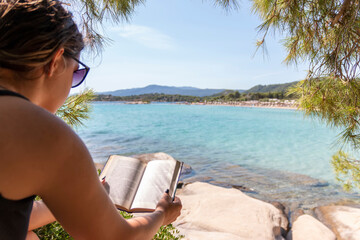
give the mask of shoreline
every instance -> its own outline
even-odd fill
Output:
[[[291,211],[288,206],[284,205],[280,202],[268,202],[254,198],[243,192],[236,189],[229,189],[202,182],[192,182],[179,189],[178,194],[183,204],[182,213],[173,224],[187,240],[193,239],[204,240],[215,239],[220,240],[235,239],[233,240],[256,239],[272,240],[275,239],[285,239],[289,240],[294,239],[322,239],[326,240],[345,239],[359,239],[360,235],[360,226],[357,220],[360,216],[360,210],[359,205],[349,205],[344,203],[325,205],[321,205],[305,211],[299,207]]]
[[[234,186],[226,187],[217,185],[209,179],[196,179],[189,180],[186,176],[190,177],[193,170],[190,165],[185,165],[181,172],[184,178],[178,186],[177,194],[180,198],[183,206],[181,214],[173,224],[179,232],[177,233],[185,236],[184,240],[196,239],[201,240],[209,240],[213,239],[224,240],[262,239],[266,240],[279,239],[348,239],[354,239],[360,236],[359,224],[357,220],[360,215],[360,205],[354,202],[337,202],[333,203],[319,202],[315,205],[306,207],[306,203],[302,201],[295,205],[291,202],[287,202],[260,198],[252,196],[249,191],[255,191],[242,186]],[[132,156],[138,158],[165,160],[169,160],[171,156],[164,153],[149,153]],[[316,188],[322,188],[328,186],[323,184],[316,184],[317,180],[307,178],[303,180],[309,188],[305,189],[310,191]],[[103,164],[95,164],[97,169],[103,169]],[[299,182],[300,178],[298,174],[293,180]],[[325,233],[332,236],[329,238],[323,238]],[[301,238],[305,234],[311,237]],[[269,186],[264,186],[267,191]]]
[[[259,196],[257,190],[248,187],[245,180],[238,183],[245,185],[224,185],[210,177],[200,177],[192,174],[192,169],[190,165],[186,165],[182,174],[183,178],[177,192],[183,204],[182,215],[172,224],[185,236],[184,240],[198,239],[203,240],[215,239],[222,240],[232,239],[236,240],[251,239],[290,239],[322,239],[326,240],[345,239],[357,239],[360,235],[359,224],[357,220],[360,216],[360,199],[340,198],[335,201],[316,201],[310,204],[304,199],[297,201],[292,194],[302,194],[296,191],[286,197],[295,199],[288,201],[277,199],[272,199],[270,195],[264,198]],[[314,189],[328,188],[329,184],[318,179],[295,173],[288,173],[294,175],[292,179],[307,187],[305,191],[313,192]],[[279,186],[285,191],[290,186]],[[267,185],[262,191],[270,190]],[[283,181],[289,181],[286,177]]]
[[[283,103],[273,102],[250,101],[245,101],[243,102],[224,102],[196,103],[191,103],[191,105],[199,105],[218,106],[228,106],[239,107],[243,107],[254,108],[252,107],[259,108],[265,108],[282,109],[298,110],[298,107],[296,104],[288,102]]]
[[[134,105],[159,104],[183,105],[187,105],[210,106],[219,106],[238,107],[259,108],[282,109],[294,110],[298,110],[299,109],[297,104],[295,100],[275,101],[277,100],[264,102],[262,101],[253,100],[251,101],[245,101],[215,102],[191,102],[193,103],[185,102],[155,102],[133,101],[95,101],[98,102],[115,102],[125,104]]]
[[[322,205],[345,203],[360,205],[360,192],[355,191],[347,192],[342,189],[337,183],[309,176],[309,175],[277,169],[267,169],[259,167],[255,168],[249,168],[235,164],[227,165],[225,163],[224,168],[212,172],[208,174],[200,173],[189,165],[186,164],[181,175],[180,181],[186,184],[197,182],[202,182],[229,189],[230,188],[237,189],[256,199],[268,202],[280,202],[285,205],[287,205],[289,210],[293,210],[300,208],[305,211]],[[229,179],[228,175],[234,176]]]

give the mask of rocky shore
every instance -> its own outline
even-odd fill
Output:
[[[210,177],[192,177],[192,167],[185,164],[182,170],[183,181],[179,185],[177,195],[181,198],[183,205],[182,214],[173,225],[185,236],[185,240],[248,240],[336,240],[355,240],[360,239],[360,205],[353,201],[340,201],[330,203],[323,199],[313,203],[297,203],[294,196],[289,195],[293,200],[281,202],[274,202],[270,198],[261,200],[251,196],[258,196],[251,187],[244,185],[234,185],[230,182],[226,185],[216,182]],[[326,188],[327,184],[312,178],[293,173],[293,178],[309,186],[308,191],[318,188]],[[231,166],[232,174],[236,174],[238,170],[245,171],[239,167]],[[276,173],[284,181],[291,181],[288,175],[280,175]],[[258,175],[257,182],[260,180]]]
[[[184,185],[178,192],[178,195],[181,199],[183,204],[182,215],[174,222],[174,226],[179,229],[181,234],[185,235],[185,239],[194,240],[243,240],[247,239],[260,240],[278,240],[282,239],[291,240],[353,240],[360,239],[360,208],[349,206],[323,206],[313,209],[313,214],[306,214],[300,209],[290,214],[285,211],[286,207],[279,203],[268,203],[248,196],[244,193],[236,189],[229,189],[202,182],[196,182]]]
[[[253,191],[252,187],[231,184],[225,187],[219,186],[210,179],[193,177],[191,166],[185,165],[182,170],[183,181],[178,184],[177,196],[181,198],[183,205],[182,214],[173,224],[187,240],[286,240],[353,240],[360,239],[360,205],[354,202],[340,202],[328,204],[319,200],[312,208],[310,204],[291,204],[291,201],[285,202],[275,202],[265,198],[261,200],[251,196]],[[138,155],[133,157],[165,160],[172,157],[164,153]],[[309,186],[318,188],[326,185],[314,182],[314,179],[308,178]],[[102,165],[97,165],[96,169],[101,169]],[[293,178],[299,179],[299,175]],[[284,179],[285,175],[279,177]]]

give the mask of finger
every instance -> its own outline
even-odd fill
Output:
[[[182,204],[180,198],[176,197],[175,196],[173,203],[178,204]]]
[[[171,200],[171,198],[169,194],[168,193],[164,193],[162,197],[162,198],[166,200],[167,202]]]

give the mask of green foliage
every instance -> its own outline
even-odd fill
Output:
[[[68,240],[73,239],[62,227],[58,222],[55,222],[39,228],[35,230],[34,231],[41,240],[51,240],[64,239]]]
[[[244,92],[240,93],[239,91],[229,90],[224,91],[220,93],[209,96],[201,97],[194,96],[176,95],[162,94],[158,93],[127,96],[97,95],[95,95],[93,101],[131,101],[154,102],[185,102],[192,103],[190,102],[219,101],[246,101],[250,100],[273,99],[294,99],[296,95],[292,94],[285,95],[285,92],[288,88],[296,84],[298,82],[292,82],[294,83],[277,84],[265,86],[259,85],[252,88]],[[275,90],[273,91],[266,91],[264,90]]]
[[[204,98],[205,100],[210,101],[245,101],[256,100],[260,100],[265,101],[263,100],[277,99],[281,100],[286,99],[295,99],[295,95],[293,94],[287,94],[284,92],[268,92],[262,93],[258,92],[252,93],[242,93],[242,94],[235,92],[224,95],[210,98]]]
[[[71,240],[73,239],[62,227],[58,222],[53,222],[55,223],[52,223],[37,229],[34,231],[41,240],[51,240],[62,239]],[[174,227],[171,224],[167,226],[162,226],[153,238],[153,240],[179,240],[183,238],[184,236],[179,234],[179,231]],[[133,218],[133,215],[124,211],[119,211],[119,215],[120,213],[125,219],[129,219]],[[37,200],[39,199],[38,197]]]
[[[66,232],[58,222],[54,222],[49,224],[48,224],[39,228],[34,230],[34,231],[41,240],[51,240],[64,239],[68,240],[72,239],[68,233]],[[40,196],[36,196],[35,201],[37,201],[41,200]]]
[[[238,97],[239,99],[241,95],[240,94],[238,91],[235,91],[234,96],[234,98],[238,99]]]
[[[133,218],[133,215],[130,213],[128,213],[124,211],[119,211],[120,215],[122,215],[122,217],[126,218],[124,219],[129,219]]]
[[[336,179],[343,184],[344,189],[349,191],[350,190],[354,188],[360,188],[360,161],[352,158],[347,154],[342,151],[340,151],[332,157],[332,164],[335,170],[336,175]]]
[[[214,101],[247,101],[251,100],[278,99],[295,99],[298,97],[292,93],[286,94],[286,91],[298,83],[296,82],[292,82],[290,83],[279,84],[265,85],[257,85],[253,87],[248,90],[241,92],[237,91],[227,90],[218,94],[211,96],[205,97],[201,100]]]
[[[153,240],[179,240],[183,238],[185,237],[182,235],[180,235],[180,233],[176,228],[171,225],[173,224],[168,224],[170,225],[160,227],[159,231],[156,234],[153,238]],[[133,215],[124,211],[119,211],[119,212],[125,219],[129,219],[133,217]]]
[[[280,84],[260,85],[257,85],[244,92],[246,93],[260,93],[279,92],[285,92],[291,87],[297,84],[297,82],[292,82],[288,83]]]
[[[360,4],[359,0],[316,0],[312,1],[306,0],[287,1],[281,0],[253,0],[253,10],[263,21],[259,28],[264,34],[258,45],[262,46],[269,31],[271,30],[278,31],[287,36],[284,40],[284,45],[288,53],[285,62],[297,64],[299,61],[306,60],[310,62],[310,69],[308,79],[324,76],[335,76],[348,81],[352,80],[359,73],[360,53],[359,42],[360,44]]]
[[[63,106],[60,107],[56,113],[56,115],[63,119],[66,123],[72,127],[77,127],[81,125],[83,125],[83,120],[90,118],[89,117],[89,112],[91,111],[91,107],[90,103],[93,98],[94,98],[94,94],[93,90],[89,89],[91,90],[86,90],[76,95],[70,96],[68,97]]]
[[[227,95],[235,91],[233,90],[225,90],[219,93],[214,94],[210,96],[207,96],[211,98],[212,97],[219,97],[225,95]],[[242,89],[241,91],[243,92]]]
[[[173,224],[170,224],[166,226],[162,226],[153,238],[153,240],[179,240],[184,238],[185,237],[184,235],[180,235],[180,233],[176,228],[171,225]]]
[[[121,96],[103,95],[96,95],[94,99],[94,101],[132,101],[153,102],[198,102],[202,100],[202,98],[201,97],[180,95],[178,94],[174,95],[155,93],[153,94],[143,94],[139,95],[127,96],[119,97]]]

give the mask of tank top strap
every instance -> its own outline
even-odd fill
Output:
[[[4,89],[0,89],[0,96],[13,96],[22,98],[28,101],[29,101],[29,99],[22,95],[18,93],[8,90]]]

